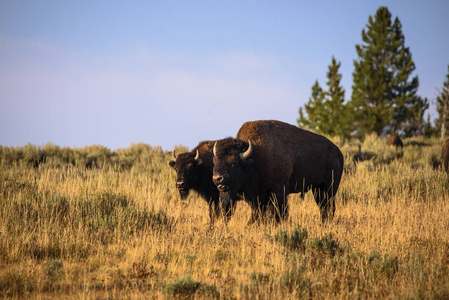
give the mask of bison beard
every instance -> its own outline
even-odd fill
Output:
[[[190,152],[179,154],[177,157],[173,151],[173,159],[169,164],[177,172],[176,186],[182,199],[187,197],[190,190],[191,189],[195,190],[209,205],[209,213],[211,225],[213,224],[215,219],[218,215],[223,214],[226,216],[225,221],[232,215],[232,207],[231,202],[222,214],[221,209],[219,193],[215,185],[212,180],[213,160],[213,155],[212,151],[215,141],[205,141],[202,142]]]
[[[255,121],[245,123],[238,132],[236,139],[229,138],[217,141],[214,147],[214,158],[213,179],[219,190],[223,208],[238,197],[244,199],[253,208],[250,223],[264,216],[266,212],[271,211],[275,214],[276,220],[285,219],[288,215],[288,206],[286,198],[289,193],[305,193],[309,190],[313,191],[315,199],[320,209],[321,217],[323,222],[333,217],[335,210],[335,195],[338,189],[343,169],[343,156],[337,146],[324,137],[285,123],[277,121]]]

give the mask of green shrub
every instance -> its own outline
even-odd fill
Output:
[[[35,284],[26,276],[12,271],[7,271],[7,272],[0,274],[0,297],[9,298],[17,298],[24,297],[24,294],[28,292],[33,292]]]
[[[168,298],[180,298],[184,299],[193,297],[196,294],[202,295],[207,298],[216,299],[220,298],[220,292],[215,286],[206,284],[196,281],[189,276],[175,280],[164,287],[164,292]]]
[[[294,256],[290,262],[290,267],[280,275],[280,283],[282,288],[285,289],[290,293],[294,291],[301,294],[307,291],[311,288],[311,280],[306,276],[307,267],[297,260]]]
[[[46,264],[45,271],[45,273],[48,279],[52,281],[52,280],[56,280],[60,278],[63,273],[63,261],[61,260],[48,259]]]
[[[342,248],[337,240],[336,241],[330,232],[329,234],[322,237],[316,237],[312,238],[307,241],[307,249],[312,251],[314,253],[320,255],[326,256],[333,257],[338,254],[342,254],[343,252],[343,248]]]
[[[296,226],[291,233],[281,230],[279,230],[275,237],[276,242],[277,242],[286,248],[292,251],[301,251],[303,252],[305,250],[306,242],[308,235],[307,230],[302,228],[300,226]]]
[[[366,259],[368,264],[374,271],[379,272],[384,276],[390,280],[398,270],[398,261],[397,257],[391,256],[386,254],[382,257],[378,251],[375,249],[368,254]]]

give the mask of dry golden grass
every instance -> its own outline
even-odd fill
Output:
[[[89,169],[84,166],[50,162],[30,166],[23,162],[2,162],[0,180],[0,296],[15,298],[85,298],[92,299],[121,298],[270,299],[308,298],[328,299],[353,298],[449,299],[449,184],[445,173],[432,167],[439,157],[442,143],[437,140],[408,140],[400,158],[394,148],[385,147],[382,140],[370,136],[361,147],[372,152],[371,159],[354,165],[352,156],[357,150],[357,143],[340,145],[345,155],[346,170],[338,193],[336,214],[332,224],[321,224],[318,209],[310,193],[303,199],[296,195],[289,196],[290,218],[279,225],[271,222],[246,226],[250,213],[247,203],[239,202],[235,214],[227,225],[220,220],[210,229],[207,204],[192,193],[186,201],[180,201],[174,185],[175,175],[168,165],[170,154],[155,150],[154,157],[128,169],[106,165]]]

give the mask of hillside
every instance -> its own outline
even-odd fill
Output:
[[[289,196],[290,218],[281,224],[270,222],[246,226],[250,213],[247,203],[239,202],[235,214],[227,225],[220,219],[210,228],[207,204],[193,192],[185,202],[180,200],[175,185],[175,173],[168,165],[171,153],[141,143],[115,152],[101,146],[92,146],[80,149],[64,148],[49,144],[44,146],[0,147],[0,297],[49,298],[143,298],[180,297],[228,299],[349,298],[397,298],[442,299],[449,298],[449,182],[440,165],[442,140],[417,138],[405,139],[403,151],[387,146],[384,140],[371,135],[361,145],[362,153],[358,153],[359,142],[344,143],[335,139],[345,156],[345,170],[338,194],[336,214],[332,224],[321,225],[318,209],[310,191],[303,200],[297,195]],[[357,163],[352,159],[356,154],[361,158]]]

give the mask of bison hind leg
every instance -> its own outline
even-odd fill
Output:
[[[322,223],[326,223],[328,221],[332,221],[335,211],[335,199],[334,195],[330,194],[326,188],[318,188],[314,190],[314,197],[317,204],[320,210],[321,217]]]

